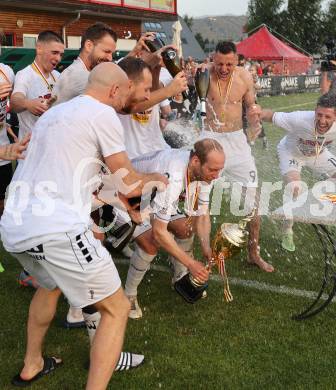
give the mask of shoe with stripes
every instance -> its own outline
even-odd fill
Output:
[[[133,369],[137,367],[143,363],[144,361],[144,355],[131,353],[129,352],[121,352],[121,354],[118,362],[116,366],[114,371],[123,371]]]

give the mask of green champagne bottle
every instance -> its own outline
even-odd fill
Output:
[[[180,61],[178,54],[176,50],[170,48],[170,49],[164,51],[162,54],[163,61],[167,69],[171,75],[173,77],[174,77],[183,70]],[[188,93],[189,92],[185,91],[181,93],[184,99],[189,101]]]

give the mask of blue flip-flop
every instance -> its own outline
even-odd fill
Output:
[[[28,380],[25,380],[21,378],[20,374],[18,374],[13,378],[11,382],[13,386],[20,387],[26,387],[31,385],[32,383],[46,375],[47,375],[52,372],[63,363],[62,361],[58,362],[57,363],[56,358],[52,357],[43,357],[44,363],[43,369],[32,378]]]

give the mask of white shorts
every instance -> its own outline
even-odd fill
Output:
[[[277,149],[280,163],[280,170],[282,175],[286,175],[288,172],[293,171],[300,173],[303,167],[307,167],[316,172],[322,174],[326,174],[331,177],[336,175],[336,158],[327,148],[322,152],[317,159],[313,156],[304,156],[300,157],[294,156],[292,152],[286,148],[285,144],[281,141],[278,145]]]
[[[220,143],[224,150],[225,156],[225,162],[223,172],[224,179],[231,183],[241,183],[242,186],[247,187],[258,187],[258,178],[254,158],[252,155],[251,150],[243,130],[239,130],[229,133],[221,133],[210,131],[202,131],[199,139],[210,138],[217,140]]]
[[[36,278],[41,287],[52,290],[58,287],[63,293],[74,308],[82,308],[100,301],[112,295],[121,287],[121,283],[118,272],[110,254],[103,246],[99,240],[95,239],[91,231],[88,230],[79,235],[61,234],[58,239],[54,239],[22,253],[11,253],[31,275]]]

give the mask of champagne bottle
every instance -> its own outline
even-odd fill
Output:
[[[157,36],[156,36],[154,40],[146,40],[145,43],[152,53],[156,52],[157,51],[163,47],[165,46],[165,44],[161,38]]]
[[[162,55],[163,61],[167,69],[171,75],[173,77],[174,77],[183,70],[176,50],[170,48],[162,53]],[[189,92],[185,91],[181,93],[184,99],[189,101],[188,93]]]
[[[195,84],[196,88],[201,104],[201,116],[206,116],[206,100],[209,88],[210,82],[210,76],[208,68],[203,71],[199,68],[196,73],[195,78]]]

